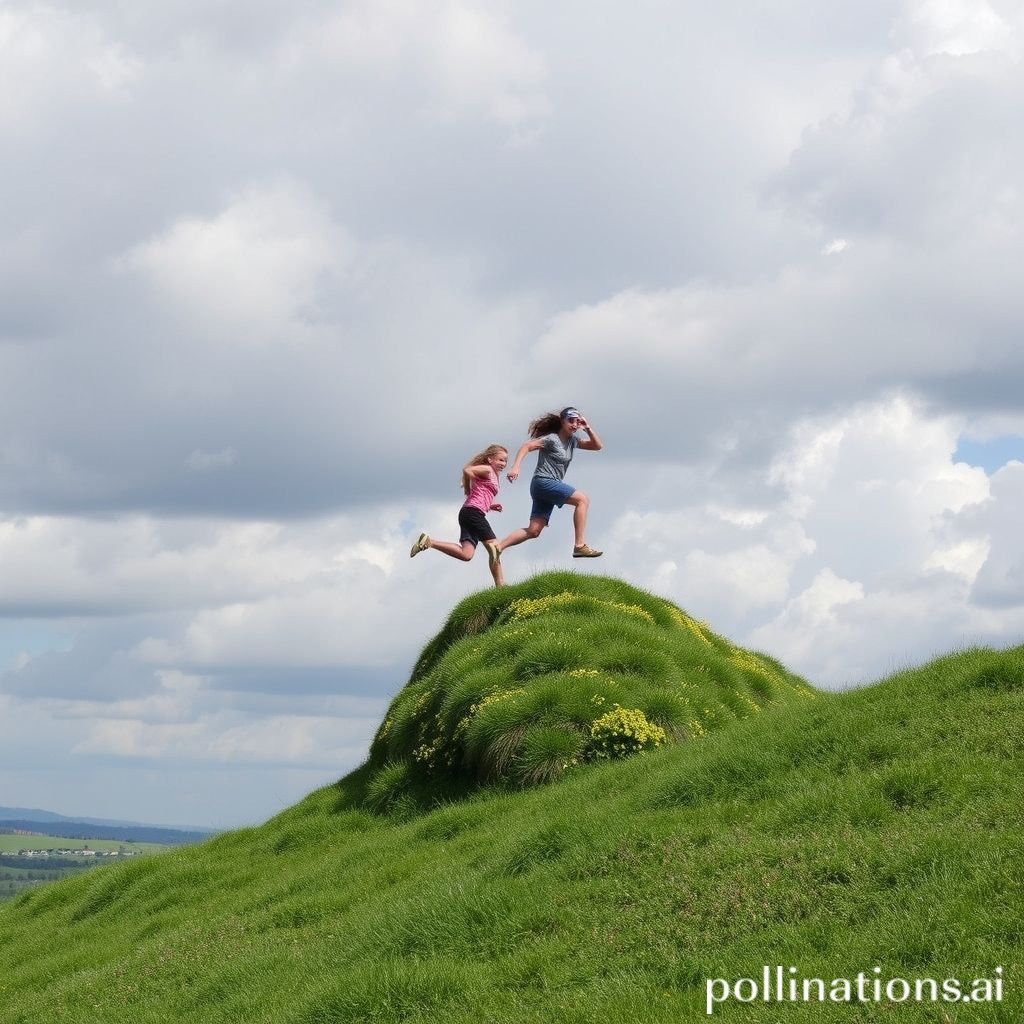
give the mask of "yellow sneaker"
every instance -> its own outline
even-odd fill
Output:
[[[593,558],[600,557],[604,552],[596,550],[585,543],[574,547],[573,554],[573,558]]]

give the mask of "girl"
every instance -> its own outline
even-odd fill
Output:
[[[601,556],[603,552],[595,550],[586,543],[585,536],[589,497],[563,480],[576,448],[596,452],[603,448],[603,443],[584,417],[573,407],[567,407],[559,413],[549,413],[533,421],[528,428],[530,438],[520,448],[508,476],[510,483],[516,480],[523,459],[528,452],[539,451],[539,456],[530,487],[533,504],[528,528],[517,529],[500,543],[499,550],[536,538],[548,524],[553,508],[568,503],[574,507],[573,521],[575,534],[573,557],[592,558]],[[588,439],[580,440],[575,436],[578,429],[586,431]]]
[[[472,458],[462,471],[462,486],[467,497],[460,510],[458,517],[461,533],[459,543],[433,540],[422,532],[410,551],[410,558],[431,547],[459,560],[468,561],[473,558],[478,542],[483,542],[488,551],[490,570],[496,586],[504,586],[504,579],[496,536],[486,518],[487,511],[502,512],[502,506],[494,502],[498,491],[500,472],[507,466],[508,452],[502,445],[492,444]]]

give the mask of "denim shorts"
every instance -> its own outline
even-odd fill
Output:
[[[530,519],[538,518],[548,522],[554,507],[562,507],[576,489],[568,483],[551,478],[534,476],[531,481],[530,492],[533,502]]]

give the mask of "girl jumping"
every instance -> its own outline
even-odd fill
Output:
[[[470,561],[474,556],[478,542],[483,542],[488,552],[490,570],[496,586],[504,586],[504,579],[496,536],[486,518],[488,511],[502,512],[502,506],[494,501],[497,496],[500,472],[507,466],[508,452],[502,445],[492,444],[472,458],[462,470],[462,484],[466,497],[458,516],[461,533],[459,542],[437,541],[422,532],[411,548],[410,558],[431,547],[461,561]]]
[[[517,529],[499,544],[500,551],[537,537],[548,524],[553,509],[568,503],[574,507],[573,522],[575,534],[573,557],[592,558],[601,556],[603,552],[595,550],[586,543],[585,536],[589,497],[563,480],[575,450],[600,451],[604,446],[596,432],[575,407],[567,407],[559,413],[549,413],[533,421],[528,428],[530,438],[520,448],[508,475],[509,482],[514,482],[518,476],[523,458],[530,452],[539,451],[538,459],[530,487],[533,504],[528,527]],[[587,439],[578,440],[576,430],[586,431]]]

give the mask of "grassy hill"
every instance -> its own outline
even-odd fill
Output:
[[[673,1022],[705,1016],[705,978],[760,977],[764,965],[796,966],[805,977],[850,978],[879,966],[883,977],[990,978],[1002,966],[1006,992],[1001,1004],[721,1004],[714,1017],[756,1021],[1016,1020],[1021,1012],[1024,853],[1021,848],[1024,651],[965,650],[851,693],[806,695],[806,686],[770,660],[735,649],[659,600],[610,581],[554,574],[465,601],[427,648],[377,736],[368,764],[261,826],[39,889],[0,909],[0,1015],[5,1024],[33,1021],[237,1021],[297,1024],[344,1022]],[[650,728],[634,757],[593,732],[609,703],[642,712]],[[565,634],[565,616],[625,631],[590,635],[570,661],[553,656],[550,633]],[[539,729],[578,739],[576,758],[551,759],[555,772],[536,774]],[[503,649],[503,631],[534,628],[528,644]],[[504,735],[513,750],[497,760],[488,745]],[[520,709],[498,720],[483,713],[505,705]],[[551,697],[552,678],[575,698]],[[479,707],[487,695],[525,690]],[[597,664],[615,646],[619,656]]]
[[[488,589],[461,602],[418,659],[408,683],[391,705],[371,746],[365,800],[375,808],[428,805],[441,795],[460,796],[482,784],[533,785],[556,780],[589,762],[609,760],[701,737],[771,706],[815,698],[814,690],[771,658],[740,649],[669,602],[612,578],[551,572],[509,589]]]

